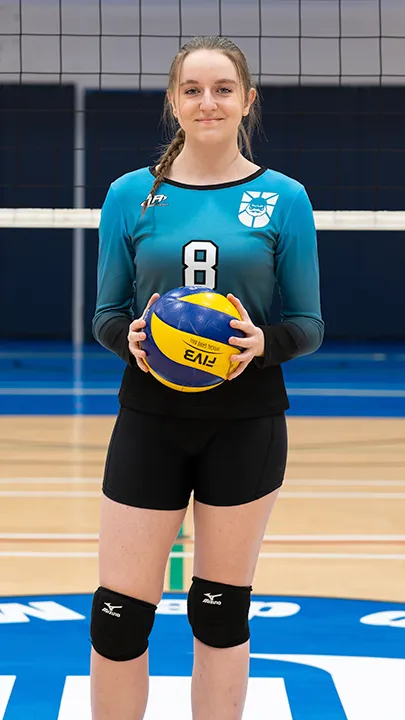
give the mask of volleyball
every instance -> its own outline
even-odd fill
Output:
[[[146,311],[144,318],[147,324],[143,330],[147,338],[140,344],[147,355],[144,360],[152,375],[163,384],[173,389],[184,392],[199,392],[211,389],[220,385],[238,365],[237,361],[232,364],[230,357],[241,351],[228,343],[230,337],[244,337],[244,333],[229,326],[232,318],[241,319],[240,315],[233,304],[223,295],[204,286],[189,286],[173,289],[162,296]]]

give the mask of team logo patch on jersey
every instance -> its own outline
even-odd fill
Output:
[[[243,193],[238,216],[241,223],[248,227],[261,228],[266,226],[269,222],[275,206],[279,197],[279,194],[268,192],[249,191]]]

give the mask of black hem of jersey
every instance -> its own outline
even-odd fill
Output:
[[[212,190],[223,189],[241,185],[249,182],[259,177],[266,172],[267,168],[262,166],[252,174],[244,178],[234,181],[208,185],[196,185],[188,184],[165,178],[163,180],[164,183],[181,188],[195,190]],[[155,166],[149,166],[149,170],[153,177],[156,177]]]
[[[214,406],[203,408],[199,407],[179,408],[173,405],[168,408],[161,405],[146,405],[137,397],[119,389],[118,398],[119,406],[143,414],[164,417],[189,419],[226,420],[249,419],[274,416],[286,413],[290,408],[289,400],[287,395],[280,398],[278,403],[261,407],[240,406],[236,408],[221,410]]]

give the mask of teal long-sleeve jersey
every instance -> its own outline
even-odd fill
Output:
[[[149,194],[154,180],[153,168],[145,167],[120,177],[111,184],[102,209],[99,234],[98,288],[96,312],[93,321],[93,334],[101,344],[115,352],[127,363],[119,395],[121,405],[146,412],[187,417],[238,417],[261,416],[285,411],[288,405],[280,364],[297,356],[314,352],[322,343],[324,326],[320,308],[318,255],[312,207],[304,187],[296,181],[273,170],[262,168],[243,180],[207,186],[196,186],[165,179],[152,201]],[[254,324],[262,328],[265,339],[265,357],[255,359],[238,378],[203,393],[181,393],[162,385],[148,373],[140,371],[128,348],[128,327],[133,318],[141,315],[150,296],[155,292],[162,294],[176,287],[199,284],[210,287],[225,295],[230,292],[238,297],[248,312]],[[281,295],[281,322],[270,325],[270,311],[276,285]]]

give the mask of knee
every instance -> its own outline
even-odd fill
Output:
[[[156,609],[156,605],[113,591],[100,586],[95,593],[93,599],[90,628],[90,634],[93,647],[101,655],[111,660],[118,661],[124,661],[134,659],[141,656],[146,650],[148,646],[148,639],[153,626]]]
[[[203,643],[209,646],[219,648],[229,648],[245,643],[250,637],[248,618],[250,604],[251,586],[235,586],[194,577],[188,595],[188,618],[195,637]]]

